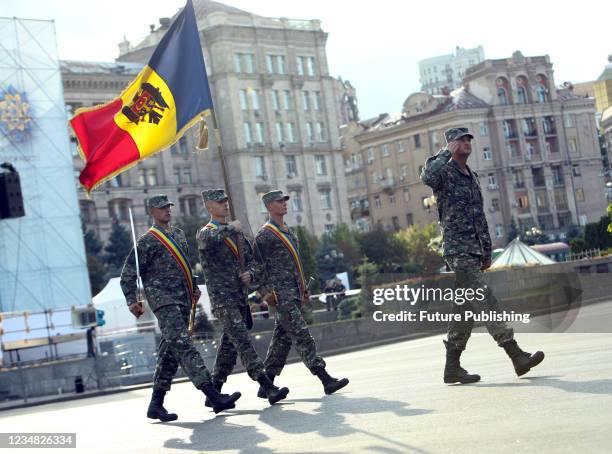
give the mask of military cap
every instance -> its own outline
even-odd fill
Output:
[[[224,190],[219,188],[215,189],[209,189],[202,191],[202,197],[204,202],[211,201],[219,202],[220,201],[224,201],[228,199],[228,197]]]
[[[163,194],[159,194],[159,195],[152,196],[152,197],[148,199],[148,207],[151,208],[163,208],[170,205],[174,206],[174,203],[170,202],[168,199],[167,195]]]
[[[462,138],[462,137],[469,136],[471,140],[472,138],[473,140],[473,135],[469,132],[468,128],[451,128],[445,131],[445,137],[447,142],[449,142],[453,140],[458,140]]]
[[[262,200],[265,205],[273,201],[282,200],[289,200],[290,197],[288,195],[284,194],[282,190],[274,190],[266,193],[262,196]]]

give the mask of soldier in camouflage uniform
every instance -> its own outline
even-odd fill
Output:
[[[456,276],[456,288],[484,289],[484,299],[467,302],[461,305],[453,304],[452,313],[462,314],[460,321],[450,321],[447,338],[445,342],[447,352],[444,379],[445,383],[471,383],[480,380],[480,375],[470,374],[460,366],[460,355],[465,348],[473,327],[473,320],[465,320],[465,310],[499,311],[498,301],[485,283],[483,271],[491,266],[491,240],[485,215],[478,176],[466,163],[471,151],[471,141],[473,137],[466,128],[452,128],[445,132],[447,147],[428,159],[421,175],[421,181],[432,188],[437,202],[440,223],[443,231],[444,243],[444,259]],[[543,360],[544,354],[539,351],[532,355],[521,350],[513,337],[513,330],[505,322],[491,321],[486,323],[487,330],[499,345],[504,348],[512,360],[516,372],[520,377]]]
[[[212,385],[210,375],[201,356],[188,333],[188,324],[192,302],[200,298],[200,292],[195,282],[187,283],[185,271],[175,257],[159,238],[168,238],[168,244],[173,244],[184,257],[188,257],[187,242],[183,231],[170,226],[172,203],[163,195],[157,195],[150,198],[148,202],[149,211],[154,220],[153,226],[147,233],[140,237],[137,243],[140,272],[147,302],[157,318],[162,337],[158,348],[156,369],[154,375],[153,393],[147,414],[148,418],[169,421],[177,419],[177,414],[167,412],[163,405],[165,394],[170,389],[172,380],[180,364],[196,388],[200,389],[213,403],[215,412],[235,407],[234,402],[240,397],[240,393],[235,393],[231,396],[219,393]],[[138,294],[134,250],[132,249],[125,262],[121,275],[121,286],[130,310],[136,317],[140,317],[144,311]],[[163,237],[156,236],[154,232],[161,232]]]
[[[213,313],[223,326],[223,334],[216,358],[212,384],[220,391],[228,376],[232,372],[239,354],[250,378],[258,382],[265,391],[271,405],[285,398],[289,391],[286,387],[280,389],[274,385],[265,373],[263,363],[257,354],[251,341],[245,321],[245,317],[251,314],[246,298],[248,286],[252,283],[255,275],[255,265],[251,247],[241,230],[240,221],[225,222],[229,212],[228,197],[223,189],[210,189],[202,192],[203,200],[212,220],[197,233],[198,249]],[[241,249],[244,271],[242,271],[237,248]]]
[[[262,199],[268,211],[270,220],[256,233],[256,251],[261,271],[258,275],[260,286],[259,292],[267,303],[275,308],[275,326],[265,362],[266,372],[272,381],[282,371],[293,341],[300,357],[308,369],[321,380],[326,394],[330,394],[346,386],[349,381],[345,378],[339,380],[330,376],[325,369],[325,361],[316,353],[316,346],[301,312],[300,306],[308,302],[309,294],[305,287],[299,254],[299,244],[297,236],[293,230],[285,224],[283,219],[287,211],[287,200],[290,198],[278,189],[264,194]],[[265,397],[261,388],[258,397]]]

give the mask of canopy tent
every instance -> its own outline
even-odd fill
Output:
[[[507,267],[516,267],[553,264],[557,263],[544,255],[536,251],[525,244],[517,237],[507,245],[503,252],[492,262],[491,269]]]
[[[101,309],[105,311],[104,318],[106,322],[104,326],[100,327],[100,333],[109,333],[115,331],[129,329],[137,327],[137,322],[146,322],[156,320],[153,314],[147,307],[144,315],[137,319],[128,311],[126,300],[121,289],[119,276],[110,279],[106,286],[93,298],[93,304],[97,309]],[[209,319],[214,319],[211,310],[211,306],[206,287],[205,285],[199,285],[202,295],[198,303],[202,305],[205,312]]]

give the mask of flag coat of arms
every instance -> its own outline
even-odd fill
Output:
[[[118,98],[104,105],[79,109],[69,122],[77,138],[81,155],[86,164],[79,177],[81,184],[89,192],[99,185],[131,167],[140,161],[172,145],[203,115],[212,113],[213,104],[200,43],[195,15],[191,0],[188,1],[185,7],[177,17],[159,43],[148,63],[134,80]]]

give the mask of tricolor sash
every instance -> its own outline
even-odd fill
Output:
[[[298,284],[302,297],[305,292],[305,280],[301,263],[298,253],[297,248],[293,241],[288,235],[283,232],[273,223],[268,222],[262,227],[269,231],[277,237],[283,244],[287,249],[294,262],[298,275]]]
[[[183,273],[191,299],[194,297],[193,277],[190,265],[186,255],[176,241],[172,237],[168,235],[161,229],[154,225],[147,231],[153,236],[168,250],[179,266]]]
[[[238,252],[238,248],[235,242],[229,237],[225,237],[224,240],[225,243],[228,247],[237,260],[239,256]],[[203,227],[206,229],[211,230],[218,229],[218,225],[213,221],[212,221]]]

